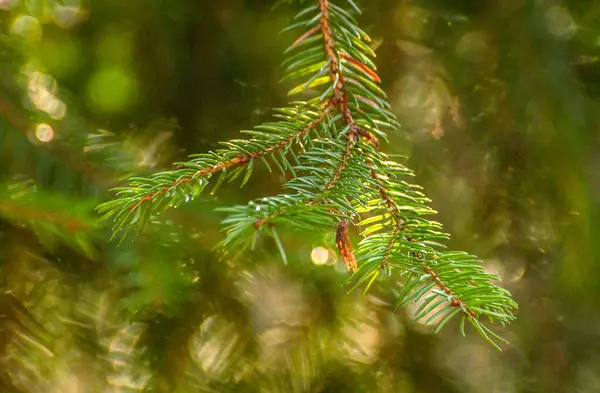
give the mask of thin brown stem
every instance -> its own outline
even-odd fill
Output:
[[[383,269],[388,265],[390,256],[391,256],[391,252],[396,243],[396,239],[398,234],[399,234],[402,229],[402,225],[398,223],[402,222],[400,221],[396,221],[395,227],[393,232],[392,233],[390,242],[389,242],[385,252],[384,257],[381,262],[380,264],[380,268]]]
[[[356,139],[359,132],[348,105],[348,96],[344,77],[340,71],[338,54],[335,48],[335,43],[329,17],[329,0],[318,0],[319,6],[321,13],[321,22],[319,26],[322,32],[324,44],[324,49],[329,62],[330,77],[336,84],[330,100],[330,105],[334,106],[341,112],[344,121],[350,128],[347,134],[347,140],[344,155],[340,163],[336,169],[332,178],[325,187],[324,192],[329,191],[338,182],[352,155],[352,151],[356,143]]]
[[[371,175],[376,182],[378,186],[378,190],[381,198],[384,200],[387,207],[390,212],[395,223],[395,227],[388,245],[385,252],[384,257],[380,265],[382,269],[386,267],[388,263],[391,252],[396,242],[397,236],[402,229],[405,223],[401,216],[399,209],[393,201],[388,192],[380,180],[375,170],[371,170]]]
[[[243,154],[239,154],[227,161],[220,162],[213,166],[197,171],[191,175],[182,178],[144,196],[140,197],[137,203],[131,206],[129,210],[133,211],[150,202],[159,196],[164,194],[181,185],[190,183],[198,179],[218,172],[228,168],[244,165],[254,160],[274,152],[282,150],[293,143],[296,139],[304,137],[307,133],[316,128],[325,118],[331,110],[331,107],[326,107],[315,120],[299,132],[287,138],[283,139],[277,144],[256,153]]]
[[[346,124],[352,127],[355,123],[351,112],[348,106],[348,96],[346,92],[346,85],[344,76],[340,71],[338,54],[335,48],[335,42],[330,22],[329,11],[329,0],[318,0],[321,13],[321,23],[320,25],[324,40],[324,49],[329,62],[330,76],[331,80],[336,83],[330,103],[340,110]]]
[[[399,210],[396,204],[394,203],[387,190],[381,182],[374,170],[372,170],[371,174],[378,184],[380,196],[384,200],[387,207],[390,212],[395,223],[395,227],[380,266],[382,269],[387,266],[391,252],[397,240],[397,235],[404,229],[405,222],[402,218]],[[454,307],[461,307],[464,313],[470,317],[474,317],[475,313],[467,307],[465,303],[454,293],[449,288],[439,277],[431,267],[427,265],[426,261],[421,253],[417,253],[413,255],[420,261],[424,270],[431,278],[438,287],[452,299],[451,304]],[[412,242],[416,241],[413,237],[407,236],[407,240]]]
[[[349,132],[344,154],[341,161],[335,171],[333,176],[324,189],[324,192],[326,192],[333,188],[339,180],[343,171],[347,168],[350,159],[352,155],[352,151],[354,146],[356,142],[356,133],[351,129]]]
[[[273,226],[273,224],[269,222],[274,218],[278,216],[286,213],[288,209],[282,209],[270,214],[264,218],[258,219],[254,222],[254,225],[255,229],[260,230],[263,226],[267,225],[268,226]]]
[[[440,289],[442,290],[452,299],[450,303],[453,307],[459,307],[463,310],[464,314],[470,317],[475,317],[475,312],[468,307],[456,294],[451,291],[448,287],[439,277],[432,268],[426,265],[425,261],[422,261],[423,268],[426,272]]]

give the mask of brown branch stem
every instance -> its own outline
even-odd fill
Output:
[[[343,171],[347,168],[348,163],[352,155],[352,150],[355,144],[356,140],[356,133],[351,129],[349,132],[344,154],[341,161],[336,169],[332,178],[324,188],[324,193],[328,191],[335,186],[335,185],[339,180]]]
[[[395,227],[388,245],[385,252],[384,257],[380,265],[382,269],[386,267],[388,263],[391,252],[396,242],[396,235],[402,230],[405,223],[395,203],[394,203],[387,190],[383,185],[378,176],[375,170],[371,170],[371,175],[378,185],[378,189],[380,196],[384,201],[391,213],[395,223]]]
[[[382,269],[387,266],[392,249],[396,242],[397,235],[404,229],[405,223],[401,216],[399,209],[393,201],[388,192],[379,179],[379,178],[374,170],[372,170],[371,174],[373,178],[378,184],[380,196],[385,202],[387,207],[390,211],[395,222],[395,227],[388,245],[383,259],[380,265]],[[420,260],[424,270],[431,278],[438,287],[452,299],[451,304],[454,307],[461,307],[464,313],[470,317],[474,317],[475,315],[474,311],[470,310],[462,300],[454,293],[448,287],[439,277],[431,267],[427,265],[426,261],[421,253],[417,253],[413,256]],[[414,238],[407,236],[407,240],[411,242],[417,242]]]
[[[321,21],[320,26],[324,41],[324,49],[329,62],[330,76],[331,80],[336,83],[330,100],[331,104],[340,110],[347,125],[353,127],[355,124],[352,114],[348,106],[348,96],[346,92],[346,85],[344,77],[340,72],[338,55],[335,46],[335,42],[330,22],[329,11],[329,0],[318,0],[319,6],[321,13]]]
[[[137,203],[131,206],[129,210],[133,211],[150,202],[155,198],[168,192],[174,188],[184,184],[190,183],[197,179],[213,174],[228,168],[247,164],[251,161],[259,158],[276,151],[281,150],[293,143],[293,141],[304,136],[309,132],[317,127],[324,119],[331,110],[331,107],[326,107],[315,120],[299,132],[287,138],[283,139],[277,144],[256,153],[244,154],[239,154],[227,161],[220,162],[213,166],[197,171],[193,174],[182,178],[144,196],[140,197]]]

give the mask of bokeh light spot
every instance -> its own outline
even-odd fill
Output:
[[[66,115],[67,105],[55,96],[58,89],[58,85],[56,81],[51,75],[45,74],[35,70],[30,64],[26,64],[22,69],[22,73],[26,75],[28,79],[28,83],[29,97],[32,103],[36,108],[49,114],[53,119],[58,120],[62,119]]]
[[[82,10],[81,7],[80,1],[72,2],[77,4],[65,5],[57,5],[54,10],[54,20],[56,25],[62,28],[67,29],[72,27],[78,23],[85,20],[87,17],[87,13]]]
[[[40,40],[42,36],[42,28],[40,24],[37,19],[31,16],[27,15],[21,15],[14,20],[12,24],[12,32],[17,35],[21,36],[29,41],[35,42]]]
[[[102,69],[93,75],[89,81],[87,87],[87,94],[91,104],[94,108],[104,112],[113,113],[119,112],[131,106],[137,98],[138,88],[134,75],[119,67]]]
[[[316,265],[322,265],[326,264],[329,258],[329,252],[326,248],[322,247],[317,247],[312,250],[311,254],[311,258],[312,262]]]
[[[51,126],[47,124],[43,123],[39,123],[41,124],[38,124],[35,131],[35,135],[38,140],[45,143],[50,142],[54,137],[54,132]]]
[[[563,39],[569,39],[576,33],[576,25],[570,13],[564,8],[560,6],[553,6],[546,12],[545,17],[548,30],[551,34]]]
[[[60,100],[56,99],[55,99],[52,104],[52,105],[47,112],[52,118],[56,120],[60,120],[64,118],[66,114],[67,110],[67,107],[65,103]]]
[[[457,56],[467,61],[476,62],[483,62],[488,58],[487,54],[488,50],[487,37],[483,31],[474,31],[465,34],[459,39],[455,47],[455,52]]]

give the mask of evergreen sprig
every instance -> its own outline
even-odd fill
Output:
[[[283,187],[290,193],[260,199],[245,205],[219,209],[229,215],[223,222],[226,237],[218,246],[226,253],[241,252],[262,233],[274,238],[285,260],[285,253],[276,228],[291,228],[307,231],[328,231],[337,227],[336,243],[345,262],[354,273],[350,280],[368,290],[377,279],[388,279],[397,284],[398,307],[416,303],[415,320],[436,324],[436,332],[457,314],[462,316],[460,327],[464,335],[464,322],[469,322],[484,338],[495,346],[499,337],[480,321],[481,316],[504,324],[512,322],[516,305],[508,292],[493,283],[498,277],[486,272],[477,258],[463,252],[448,252],[440,242],[449,239],[439,224],[425,217],[436,212],[427,206],[428,200],[419,188],[405,181],[413,172],[379,150],[379,140],[386,140],[386,133],[399,127],[384,93],[378,85],[380,81],[373,59],[375,54],[368,44],[370,38],[359,26],[354,16],[359,10],[355,3],[348,0],[348,11],[328,0],[315,0],[298,14],[288,30],[301,30],[300,35],[286,51],[284,81],[295,81],[289,95],[303,94],[305,101],[294,102],[288,107],[275,110],[276,121],[257,126],[253,131],[242,131],[251,137],[224,142],[225,149],[191,156],[189,161],[176,164],[176,170],[158,173],[146,178],[132,178],[129,186],[114,189],[117,198],[99,206],[97,211],[114,221],[114,233],[124,233],[133,228],[140,232],[152,215],[168,207],[175,207],[200,195],[215,174],[221,173],[213,188],[213,193],[222,182],[242,177],[242,186],[247,182],[255,165],[263,163],[270,172],[275,167],[291,178]],[[348,233],[348,222],[360,226],[362,239],[354,252]]]

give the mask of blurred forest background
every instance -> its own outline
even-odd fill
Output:
[[[451,247],[479,255],[488,269],[497,272],[520,305],[518,321],[500,332],[511,341],[498,353],[473,331],[462,338],[455,321],[433,336],[431,327],[411,322],[407,310],[393,311],[394,297],[383,281],[366,296],[347,292],[344,282],[348,274],[335,251],[334,234],[285,235],[290,262],[284,266],[273,243],[267,241],[235,263],[219,259],[212,249],[222,236],[218,228],[221,215],[212,208],[278,193],[284,179],[264,173],[253,177],[243,191],[235,184],[156,218],[135,242],[111,243],[109,225],[99,224],[94,206],[112,197],[107,189],[123,184],[128,176],[161,170],[193,153],[203,152],[270,117],[270,107],[285,105],[288,86],[279,84],[284,49],[297,37],[292,33],[281,34],[301,5],[254,0],[0,0],[0,392],[503,392],[600,392],[600,145],[600,2],[591,0],[363,0],[362,26],[372,37],[383,86],[402,125],[382,150],[406,155],[451,238]]]

